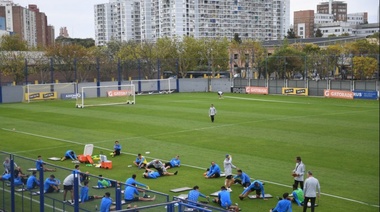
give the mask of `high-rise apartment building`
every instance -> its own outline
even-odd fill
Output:
[[[261,40],[275,40],[284,38],[290,25],[290,0],[231,0],[227,1],[211,0],[110,0],[109,3],[94,5],[95,21],[95,35],[96,45],[103,45],[113,39],[121,41],[126,41],[131,40],[142,41],[147,40],[154,41],[158,38],[167,37],[171,38],[175,37],[192,36],[196,38],[205,38],[226,37],[232,39],[236,32],[243,39],[247,38]]]
[[[69,34],[67,28],[65,27],[61,27],[60,29],[59,36],[62,37],[69,38]]]
[[[40,46],[47,46],[52,44],[51,39],[48,38],[48,34],[52,32],[48,32],[47,16],[42,12],[40,12],[37,6],[32,4],[27,8],[21,6],[13,3],[13,1],[7,0],[0,0],[0,17],[5,18],[5,30],[13,34],[19,35],[21,39],[27,41],[28,45],[33,47]]]
[[[343,1],[335,1],[331,0],[328,2],[321,2],[321,3],[317,5],[317,13],[322,14],[332,14],[334,18],[334,21],[342,21],[346,22],[347,20],[347,3]]]

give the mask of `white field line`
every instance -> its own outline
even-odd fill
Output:
[[[303,102],[296,102],[288,101],[270,100],[262,99],[250,98],[242,97],[228,96],[224,96],[231,99],[236,99],[245,100],[254,101],[269,102],[280,103],[297,104],[306,104],[306,105],[310,104],[314,104],[315,103]],[[349,105],[331,104],[327,104],[329,105],[345,107],[362,108],[372,108],[376,109],[373,107],[367,107],[363,106],[359,107],[354,105]],[[316,97],[319,98],[321,97]],[[322,96],[321,98],[323,98]]]
[[[254,101],[271,102],[281,103],[298,104],[308,104],[310,103],[300,102],[285,101],[273,100],[260,99],[250,98],[241,97],[227,96],[223,96],[226,98],[236,99],[247,100]]]
[[[44,138],[66,142],[72,143],[73,144],[77,144],[83,146],[83,144],[79,142],[71,141],[69,140],[56,138],[48,136],[41,135],[30,133],[18,131],[2,128],[2,130],[11,131],[11,132],[20,133],[32,136]],[[352,199],[334,195],[333,194],[321,193],[321,194],[335,198],[344,200],[361,204],[379,208],[380,206],[371,204],[357,200]],[[264,180],[263,181],[273,184],[285,187],[289,187],[291,186],[275,182]],[[207,168],[195,166],[191,165],[183,164],[183,166],[185,166],[198,169],[204,170]],[[111,149],[100,147],[96,147],[99,149],[105,150],[108,151],[112,151]],[[126,154],[135,156],[136,154],[137,153],[123,152],[123,154]],[[151,157],[146,157],[152,159],[154,159]],[[160,159],[158,158],[153,158],[156,159]]]

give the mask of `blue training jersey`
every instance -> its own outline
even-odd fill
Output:
[[[88,186],[85,186],[81,188],[80,195],[81,202],[83,202],[88,201],[89,197],[88,194],[89,190]]]
[[[221,206],[225,208],[231,206],[232,204],[231,197],[230,199],[230,194],[227,190],[223,190],[219,192],[218,197],[220,201]]]
[[[149,178],[155,179],[161,176],[160,175],[158,172],[154,171],[153,172],[149,172],[148,175]]]
[[[128,186],[125,188],[124,195],[124,199],[127,200],[133,200],[135,194],[138,195],[139,195],[139,193],[136,187],[134,186]]]
[[[188,194],[188,196],[189,204],[196,205],[196,203],[198,200],[199,196],[206,197],[205,195],[201,193],[197,190],[190,190]]]
[[[263,184],[258,180],[256,180],[252,182],[252,184],[243,191],[242,194],[243,195],[249,191],[250,191],[252,187],[254,189],[256,190],[260,190],[262,195],[262,198],[265,198],[265,194]],[[256,181],[258,184],[258,186],[255,186]]]
[[[36,176],[32,175],[27,179],[27,181],[26,186],[27,184],[27,189],[31,189],[34,188],[34,185],[40,185],[39,181],[37,180]]]
[[[211,165],[208,172],[207,176],[209,177],[217,173],[220,174],[220,168],[216,163],[215,165]]]
[[[101,201],[100,208],[100,212],[109,212],[110,210],[110,208],[112,204],[112,199],[107,197],[103,197]]]
[[[170,163],[172,167],[175,167],[180,166],[180,160],[176,158],[172,158],[174,159],[171,159]]]
[[[144,187],[148,187],[146,185],[141,183],[137,181],[133,178],[131,177],[132,178],[128,178],[125,183],[127,185],[132,185],[133,183],[140,186]]]
[[[115,144],[114,146],[114,150],[121,150],[121,145],[119,144]]]

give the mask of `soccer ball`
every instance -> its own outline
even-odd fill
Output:
[[[83,106],[79,104],[75,106],[78,108],[82,108]]]
[[[308,202],[307,205],[309,207],[311,207],[311,202]]]

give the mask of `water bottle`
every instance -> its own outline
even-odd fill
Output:
[[[98,206],[96,204],[95,206],[95,211],[99,210],[98,209]]]

